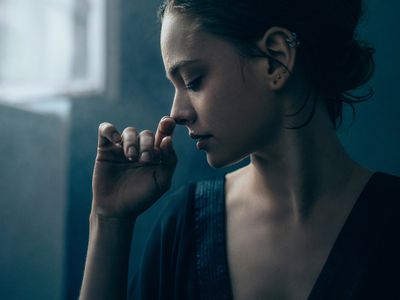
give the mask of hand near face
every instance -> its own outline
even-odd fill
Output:
[[[111,123],[103,123],[99,126],[98,147],[94,170],[92,186],[93,192],[92,212],[107,217],[136,217],[148,208],[169,189],[177,161],[176,155],[172,143],[172,136],[175,126],[175,121],[169,117],[165,117],[160,120],[155,136],[151,131],[147,130],[138,133],[134,127],[127,127],[121,134]]]

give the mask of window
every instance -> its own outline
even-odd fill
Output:
[[[51,96],[65,96],[91,92],[101,92],[104,88],[104,51],[105,22],[104,13],[104,0],[0,0],[0,101],[13,102],[24,102]]]

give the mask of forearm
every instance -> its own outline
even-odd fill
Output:
[[[98,300],[103,299],[126,299],[130,245],[135,221],[135,217],[130,220],[124,219],[125,220],[112,219],[91,215],[90,220],[90,228],[89,241],[84,274],[80,297],[81,300],[85,300],[94,299]]]

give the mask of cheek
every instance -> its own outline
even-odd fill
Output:
[[[204,102],[209,106],[210,116],[214,116],[215,120],[223,124],[240,121],[245,116],[245,112],[252,108],[248,105],[249,92],[244,87],[242,83],[234,78],[225,78],[225,80],[219,82],[215,81],[212,86],[209,87],[208,92],[204,96]]]
[[[280,120],[281,115],[279,103],[273,93],[267,90],[266,86],[256,78],[254,74],[245,74],[245,79],[240,72],[234,72],[226,76],[214,76],[210,81],[205,90],[197,100],[196,110],[198,111],[203,125],[211,130],[216,134],[227,139],[231,137],[241,140],[250,139],[254,139],[261,136],[268,131],[272,130]]]
[[[220,105],[221,110],[219,114],[222,124],[229,124],[234,127],[238,134],[243,133],[250,134],[254,131],[258,132],[260,128],[264,127],[265,123],[270,123],[279,116],[278,107],[276,107],[275,102],[270,99],[263,93],[259,90],[255,89],[248,89],[243,87],[230,90],[226,95],[224,99],[219,99],[223,105]]]
[[[207,152],[207,160],[210,165],[217,168],[230,165],[238,162],[245,158],[252,153],[273,143],[275,137],[278,133],[281,122],[281,109],[279,103],[274,95],[267,91],[263,86],[253,82],[251,85],[244,85],[242,81],[234,80],[233,84],[227,84],[227,81],[214,82],[213,88],[209,88],[204,95],[203,99],[198,102],[202,104],[201,110],[204,123],[213,132],[216,137],[215,143],[211,145]]]
[[[273,101],[252,95],[255,98],[248,97],[242,101],[233,101],[213,120],[221,138],[221,145],[223,145],[223,150],[228,156],[232,155],[231,159],[236,160],[241,159],[245,156],[257,151],[274,143],[282,129],[282,115],[280,107]]]

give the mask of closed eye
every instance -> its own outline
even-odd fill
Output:
[[[203,77],[199,77],[197,78],[186,85],[186,89],[190,90],[195,92],[199,90],[202,82]]]

